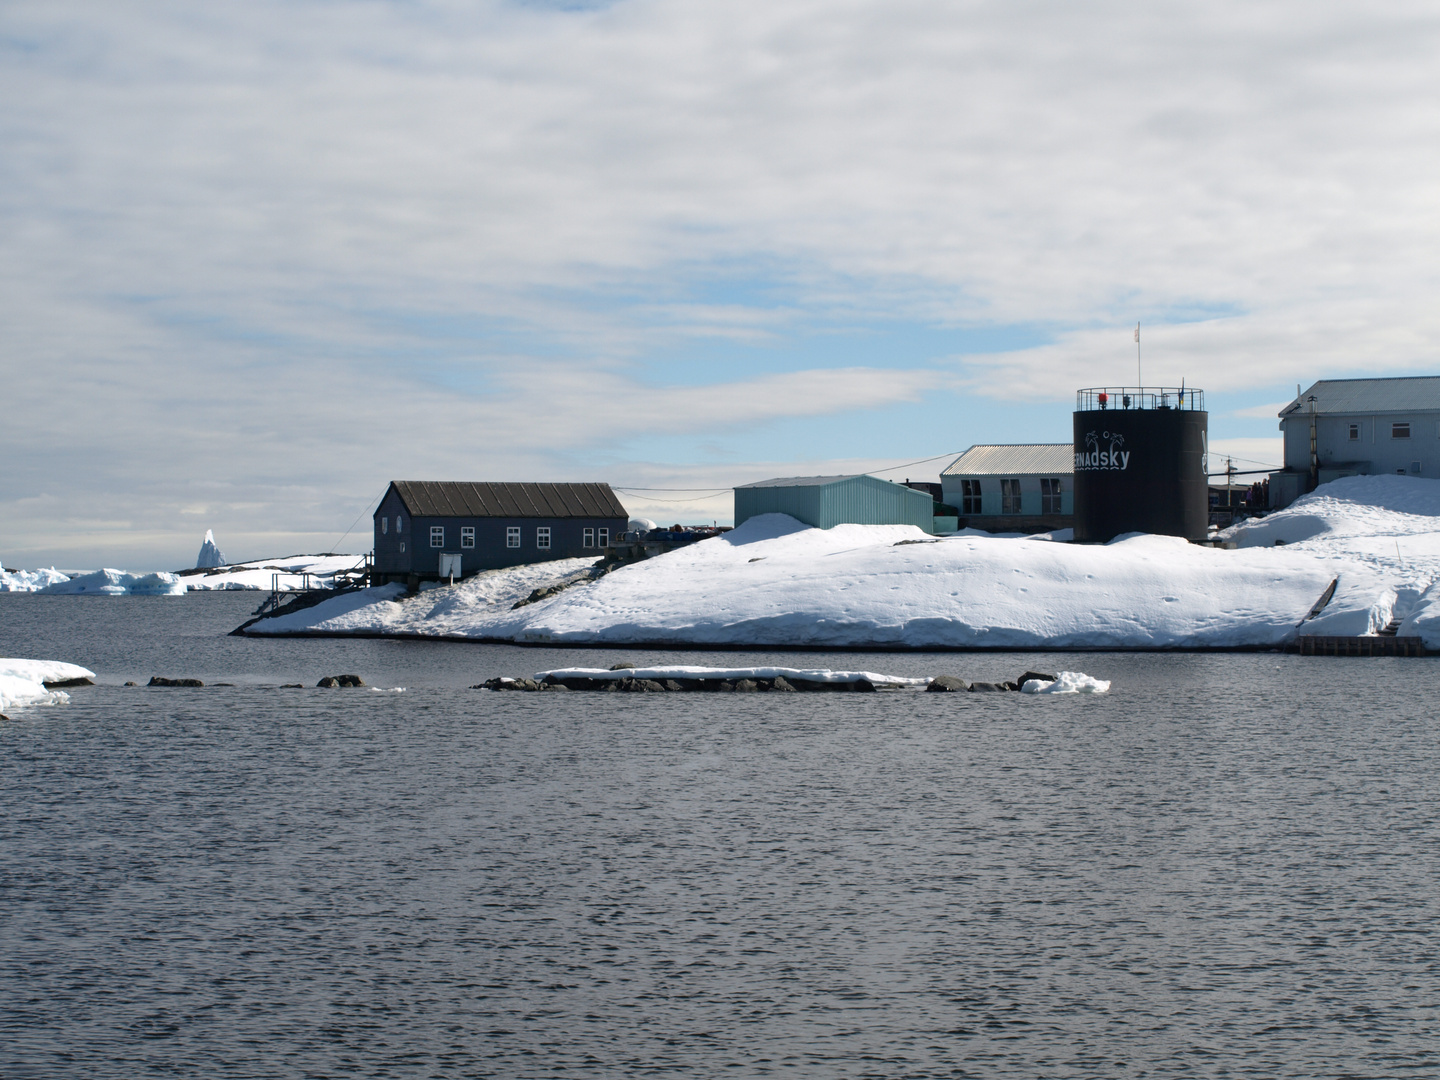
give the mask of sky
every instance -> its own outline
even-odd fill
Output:
[[[1280,463],[1276,412],[1315,378],[1431,373],[1439,335],[1440,7],[1417,3],[1208,3],[628,0],[602,4],[425,0],[6,1],[0,16],[0,560],[7,567],[170,569],[192,565],[207,528],[232,560],[370,547],[370,516],[391,478],[610,482],[633,513],[683,523],[729,519],[732,485],[779,475],[872,471],[891,479],[927,479],[974,442],[1068,442],[1075,389],[1143,382],[1205,389],[1212,451],[1251,469]]]

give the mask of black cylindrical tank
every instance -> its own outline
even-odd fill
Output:
[[[1207,532],[1209,513],[1206,467],[1208,424],[1201,391],[1149,389],[1080,390],[1079,407],[1074,414],[1075,475],[1074,480],[1075,541],[1104,543],[1123,533],[1140,532],[1203,539]]]

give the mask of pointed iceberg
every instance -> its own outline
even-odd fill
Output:
[[[227,565],[227,560],[214,542],[213,530],[207,530],[204,541],[197,557],[195,568],[200,569],[208,569]]]

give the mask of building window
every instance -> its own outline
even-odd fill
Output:
[[[516,549],[521,546],[521,527],[507,527],[506,533],[507,535],[507,548]]]
[[[610,532],[608,528],[598,528],[598,546],[602,548],[608,546]]]
[[[399,549],[400,553],[404,553],[406,549],[406,546],[404,542],[400,542]]]
[[[1357,423],[1351,423],[1348,428],[1349,435],[1348,436],[1350,441],[1358,441],[1360,438],[1360,425]]]
[[[462,526],[460,530],[462,548],[475,548],[475,526],[465,527]]]
[[[536,545],[539,550],[549,550],[551,546],[551,531],[550,527],[537,527],[536,532]]]
[[[1019,479],[1004,479],[1000,480],[1001,488],[1001,513],[1008,515],[1017,515],[1021,513],[1021,495]]]
[[[430,530],[430,546],[433,548],[443,548],[445,541],[445,531],[443,526],[432,526]]]
[[[582,538],[582,544],[583,548],[593,548],[595,539],[595,529],[592,527],[583,529]]]
[[[962,479],[961,484],[962,498],[960,507],[962,515],[979,515],[983,513],[982,504],[981,481],[977,479],[972,480]]]
[[[1062,487],[1060,478],[1041,478],[1041,514],[1061,514],[1061,497]]]
[[[1410,439],[1410,424],[1407,422],[1394,422],[1392,425],[1392,439]]]
[[[381,524],[382,535],[388,534],[388,517],[382,517]]]
[[[396,527],[397,533],[403,532],[403,517],[400,515],[396,515]]]

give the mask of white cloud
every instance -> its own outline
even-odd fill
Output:
[[[1285,401],[1272,403],[1235,410],[1232,415],[1239,418],[1258,419],[1277,419],[1281,411],[1293,403],[1294,398]]]
[[[500,3],[16,2],[0,18],[0,315],[0,365],[7,396],[0,546],[12,551],[140,549],[177,528],[176,556],[194,549],[195,505],[215,507],[217,530],[321,534],[390,475],[576,476],[617,457],[615,435],[640,429],[724,441],[755,425],[911,402],[961,386],[1005,402],[1066,399],[1076,386],[1132,381],[1134,318],[1143,319],[1145,380],[1225,391],[1432,366],[1440,335],[1435,308],[1440,150],[1432,82],[1440,15],[1412,4],[1072,5],[632,0],[574,13]],[[891,371],[848,353],[833,371],[787,357],[785,345],[806,325],[861,326],[881,318],[930,327],[1048,326],[1052,345]],[[777,371],[742,375],[684,350],[692,343],[776,348]]]

